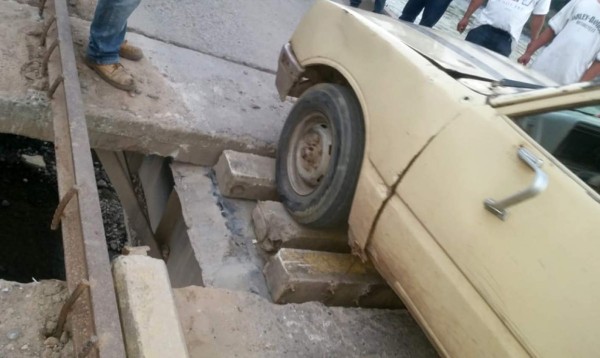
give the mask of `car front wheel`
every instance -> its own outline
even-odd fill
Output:
[[[362,111],[355,95],[349,88],[334,84],[319,84],[306,91],[299,99],[289,114],[280,137],[276,166],[277,187],[283,203],[291,214],[299,223],[318,228],[334,227],[346,222],[349,214],[364,153],[365,133]]]

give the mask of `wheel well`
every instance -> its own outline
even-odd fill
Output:
[[[320,83],[330,83],[342,85],[351,89],[352,88],[346,78],[336,69],[325,65],[311,65],[306,68],[301,79],[290,91],[289,96],[295,97],[299,97],[309,88]]]

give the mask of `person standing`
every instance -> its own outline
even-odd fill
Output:
[[[549,21],[549,26],[540,36],[537,40],[531,42],[523,55],[517,61],[525,65],[529,63],[533,54],[541,47],[548,45],[534,61],[531,68],[544,74],[558,83],[564,85],[581,81],[590,81],[600,75],[600,0],[572,0]]]
[[[120,62],[120,57],[136,61],[143,59],[143,52],[138,48],[129,44],[125,39],[128,18],[138,6],[141,0],[98,0],[93,20],[90,29],[89,43],[87,48],[85,62],[93,70],[104,80],[113,86],[122,90],[131,91],[135,89],[135,80],[126,70]]]
[[[381,14],[383,11],[384,7],[386,3],[386,0],[375,0],[374,3],[374,7],[373,12]],[[358,8],[362,2],[362,0],[350,0],[350,6]]]
[[[487,4],[477,18],[478,26],[470,31],[467,35],[466,40],[477,44],[508,57],[512,51],[512,43],[518,41],[525,23],[531,16],[531,36],[532,40],[536,39],[539,35],[550,7],[551,0],[488,0]],[[462,18],[457,25],[457,29],[461,34],[465,30],[469,23],[469,19],[476,10],[483,5],[484,0],[471,0],[467,10]]]
[[[401,15],[398,19],[405,21],[414,22],[417,16],[423,11],[423,14],[419,23],[420,25],[432,28],[440,19],[446,11],[452,0],[409,0],[404,7]]]

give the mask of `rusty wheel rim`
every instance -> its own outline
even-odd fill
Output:
[[[333,138],[332,129],[329,120],[322,113],[316,112],[310,114],[301,120],[294,130],[291,138],[287,161],[288,165],[288,174],[291,186],[298,195],[305,196],[309,195],[317,189],[328,172],[330,164],[333,145]]]

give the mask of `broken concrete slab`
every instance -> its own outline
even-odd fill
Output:
[[[243,153],[230,150],[224,150],[214,168],[219,190],[224,197],[255,200],[277,200],[278,196],[275,181],[275,159],[268,157],[260,156],[248,153]]]
[[[290,105],[278,101],[272,74],[133,34],[129,39],[143,47],[147,57],[138,63],[124,62],[127,68],[139,81],[139,92],[133,97],[111,87],[80,62],[78,66],[92,147],[109,150],[126,150],[171,157],[184,162],[207,165],[214,165],[222,151],[228,149],[273,156],[278,134]],[[31,80],[24,76],[38,70],[20,73],[20,66],[25,63],[39,67],[40,55],[33,44],[40,39],[31,34],[39,33],[43,23],[37,21],[37,8],[10,1],[0,2],[0,14],[7,14],[1,21],[6,31],[4,47],[10,49],[5,56],[0,56],[0,67],[3,77],[9,70],[16,85],[0,87],[0,132],[22,135],[44,140],[52,140],[51,116],[45,94],[33,89],[38,78]],[[82,55],[87,40],[89,23],[72,17],[74,43],[78,53]],[[19,15],[11,17],[11,12]]]
[[[418,326],[406,310],[389,310],[328,307],[318,303],[274,305],[256,295],[211,288],[188,287],[174,290],[175,299],[190,354],[195,357],[246,357],[250,358],[297,357],[437,357],[436,353]]]
[[[173,163],[171,167],[177,195],[181,204],[181,209],[190,243],[191,248],[199,264],[202,275],[202,282],[207,286],[238,290],[255,293],[269,297],[262,271],[262,261],[257,258],[257,253],[248,237],[239,234],[239,229],[229,217],[237,215],[230,206],[226,206],[219,194],[210,168],[200,167],[179,163]]]
[[[323,230],[317,230],[306,227],[299,224],[293,219],[281,203],[272,201],[262,201],[258,202],[252,214],[254,230],[256,235],[257,241],[262,249],[268,252],[273,252],[279,250],[279,248],[294,248],[321,251],[340,252],[342,253],[351,251],[348,242],[347,232],[345,229]]]
[[[112,268],[127,354],[131,357],[189,357],[173,296],[165,264],[162,260],[140,255],[132,255],[130,256],[121,256],[114,260]]]
[[[273,301],[277,303],[302,303],[312,301],[318,301],[330,306],[352,306],[386,308],[400,308],[404,307],[399,298],[378,273],[370,263],[362,263],[359,258],[348,254],[344,254],[292,249],[281,249],[277,254],[271,257],[264,270],[266,279]]]

